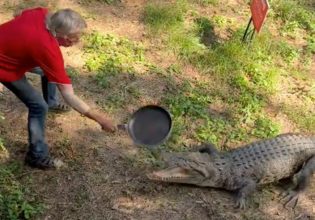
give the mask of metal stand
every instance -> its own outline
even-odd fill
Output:
[[[252,16],[249,21],[246,29],[242,39],[243,42],[247,41],[251,41],[252,40],[255,33],[255,28],[250,28],[252,21]]]

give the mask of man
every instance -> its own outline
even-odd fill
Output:
[[[53,14],[48,13],[48,10],[44,8],[34,8],[36,9],[25,10],[10,21],[0,25],[0,82],[15,94],[28,108],[29,112],[28,118],[29,150],[26,156],[25,161],[29,166],[43,169],[56,167],[58,162],[49,155],[48,148],[45,138],[45,123],[48,106],[44,99],[28,82],[25,76],[25,73],[36,67],[40,67],[47,78],[49,83],[55,83],[66,103],[75,110],[100,124],[103,130],[112,132],[115,131],[115,127],[109,119],[103,114],[99,113],[92,109],[84,102],[74,94],[71,82],[65,71],[63,58],[59,46],[72,46],[78,42],[83,31],[86,27],[86,23],[80,15],[71,9],[60,10]]]

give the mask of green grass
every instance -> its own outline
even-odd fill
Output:
[[[150,3],[146,5],[144,12],[144,20],[145,24],[149,27],[151,33],[156,34],[162,32],[166,32],[178,27],[183,23],[185,14],[187,10],[187,2],[184,0],[178,0],[174,2],[176,3],[168,3],[164,2],[160,3]]]
[[[203,52],[206,47],[202,44],[200,42],[200,38],[193,33],[185,32],[187,31],[183,30],[178,29],[178,30],[173,32],[169,37],[168,42],[169,45],[177,55],[178,56],[183,59],[189,60],[191,56],[192,57],[194,56],[196,57]]]
[[[141,92],[137,86],[133,84],[133,81],[137,79],[139,72],[144,71],[150,65],[144,58],[144,53],[145,49],[142,44],[131,41],[129,39],[107,34],[108,35],[103,35],[97,32],[93,32],[84,37],[84,51],[86,56],[85,67],[89,72],[93,73],[93,78],[100,88],[99,91],[107,94],[102,99],[96,102],[108,111],[112,111],[121,107],[128,103],[135,101],[141,96]]]
[[[195,2],[203,6],[213,5],[216,6],[219,4],[219,0],[193,0],[193,2]]]
[[[223,145],[247,140],[253,138],[264,138],[277,135],[280,131],[280,127],[264,110],[270,98],[275,94],[278,83],[279,75],[285,73],[298,72],[299,68],[294,63],[300,63],[313,52],[313,38],[308,35],[308,45],[305,50],[298,49],[282,39],[274,40],[272,35],[266,30],[256,36],[251,44],[244,44],[240,41],[244,29],[234,32],[230,38],[224,41],[217,41],[214,31],[214,27],[224,29],[233,21],[228,17],[217,15],[211,18],[203,17],[197,14],[193,15],[189,22],[185,22],[189,3],[185,1],[176,1],[172,3],[150,3],[145,7],[144,20],[153,38],[162,38],[167,47],[177,56],[179,62],[165,69],[146,63],[144,56],[144,48],[128,40],[109,35],[104,36],[96,33],[87,36],[85,50],[87,54],[86,67],[89,71],[96,73],[95,79],[100,86],[106,89],[116,89],[106,99],[106,106],[121,107],[132,101],[132,97],[136,99],[141,97],[141,93],[138,88],[129,84],[139,76],[134,64],[150,66],[150,71],[168,81],[169,88],[161,104],[167,107],[171,112],[174,122],[173,134],[170,141],[171,145],[183,149],[177,145],[185,146],[185,141],[189,139],[200,141],[210,141],[216,144]],[[274,18],[282,20],[285,33],[293,33],[297,30],[305,29],[309,33],[312,29],[312,24],[307,23],[312,17],[302,5],[298,5],[299,9],[291,15],[281,0],[276,3],[272,3],[274,8]],[[194,66],[203,75],[209,78],[209,82],[188,81],[183,78],[181,66],[188,63]],[[211,105],[215,105],[218,100],[226,105],[222,114],[214,115],[209,109]],[[211,38],[210,45],[203,40]],[[296,4],[290,0],[289,5]],[[309,128],[308,123],[302,126]]]
[[[285,25],[289,24],[293,24],[299,26],[299,27],[311,32],[315,31],[315,16],[314,11],[312,11],[311,7],[306,7],[302,4],[303,2],[302,1],[288,0],[273,0],[270,4],[273,9],[274,13],[277,18],[280,18]]]
[[[289,44],[283,41],[284,42],[279,42],[279,44],[277,46],[277,50],[278,54],[282,57],[282,59],[288,63],[291,63],[299,59],[300,58],[300,54],[298,50],[294,47],[289,45]]]
[[[309,54],[315,54],[315,33],[307,37],[307,42],[306,53]]]
[[[31,192],[27,186],[27,184],[31,184],[31,182],[25,183],[20,183],[16,175],[21,174],[21,165],[16,163],[11,163],[9,164],[1,165],[0,168],[0,219],[16,220],[19,219],[31,219],[43,211],[43,206],[39,203],[34,195],[34,192]]]
[[[212,88],[199,82],[184,82],[168,93],[163,102],[170,110],[174,119],[174,137],[170,140],[174,144],[183,144],[185,138],[192,138],[201,141],[210,141],[218,145],[226,136],[230,142],[237,141],[243,141],[251,137],[263,138],[273,136],[279,133],[279,126],[263,113],[266,101],[275,91],[279,74],[279,66],[274,62],[277,57],[285,57],[287,63],[299,58],[299,52],[287,45],[280,45],[279,42],[270,41],[271,34],[263,34],[255,39],[251,45],[245,45],[240,41],[242,32],[237,32],[227,41],[221,44],[216,42],[213,26],[224,28],[232,22],[229,18],[218,15],[210,19],[196,15],[193,25],[188,26],[182,22],[185,14],[180,14],[180,19],[172,23],[172,28],[166,28],[167,44],[181,61],[192,63],[200,72],[210,76],[218,82],[218,88]],[[229,105],[230,118],[217,118],[210,114],[208,110],[211,102],[216,99],[220,99]],[[211,47],[205,44],[203,37],[212,38]],[[147,23],[149,28],[164,29],[162,25],[153,26],[151,22]],[[148,5],[151,11],[160,10],[156,5]],[[225,88],[227,91],[220,91],[220,87]],[[282,51],[274,51],[277,46]]]
[[[197,32],[199,37],[201,38],[210,34],[214,34],[213,32],[214,26],[212,21],[211,21],[206,17],[198,17],[196,18],[195,19],[196,30]]]
[[[144,50],[143,46],[139,43],[135,43],[125,38],[121,38],[111,35],[102,35],[97,32],[94,32],[90,34],[85,36],[84,43],[85,41],[84,51],[87,57],[85,65],[88,71],[96,73],[96,79],[101,86],[105,88],[110,87],[115,85],[117,83],[113,79],[117,74],[128,73],[132,73],[136,71],[134,67],[138,64],[144,64]]]
[[[168,105],[178,125],[175,124],[178,139],[182,138],[186,136],[202,141],[208,141],[218,144],[227,136],[229,142],[238,141],[244,141],[252,137],[262,138],[274,136],[280,132],[279,126],[262,112],[270,95],[274,94],[276,87],[279,74],[279,67],[274,62],[276,57],[285,56],[288,62],[299,58],[299,54],[292,48],[286,45],[287,47],[282,46],[282,52],[273,50],[276,47],[280,47],[277,42],[273,42],[268,39],[272,35],[267,34],[257,37],[251,45],[245,45],[240,41],[241,33],[237,32],[227,41],[222,44],[217,43],[208,48],[200,41],[204,33],[205,27],[211,27],[212,22],[204,18],[200,18],[195,20],[197,28],[177,30],[170,33],[169,44],[177,56],[182,60],[190,63],[199,69],[200,71],[218,81],[217,88],[210,88],[197,82],[183,83],[182,88],[177,88],[165,98],[165,104]],[[231,119],[220,118],[216,118],[208,114],[209,104],[216,98],[224,100],[229,106],[231,113]],[[189,130],[188,134],[184,135],[184,130],[190,125],[197,127],[193,131]],[[216,93],[221,88],[227,88],[227,91],[220,92]],[[194,125],[194,120],[199,120],[199,124]],[[179,131],[183,132],[180,138]],[[176,139],[174,143],[179,143]],[[184,123],[180,122],[179,117]]]
[[[292,106],[286,106],[284,110],[284,111],[291,120],[296,124],[298,128],[305,132],[311,132],[315,130],[315,114],[312,112],[310,112],[298,109],[299,110],[294,109],[294,107]]]
[[[73,67],[69,66],[66,67],[66,71],[68,75],[69,77],[70,75],[71,80],[76,80],[78,79],[80,74],[78,70]]]
[[[255,37],[252,43],[248,45],[241,42],[243,30],[236,31],[229,39],[222,43],[218,43],[213,27],[224,29],[232,24],[231,18],[220,15],[213,16],[210,20],[195,13],[193,23],[184,23],[185,15],[182,10],[175,22],[164,22],[172,28],[163,27],[161,20],[156,18],[157,25],[147,22],[149,29],[163,30],[166,41],[164,41],[179,59],[183,62],[192,64],[202,73],[215,80],[217,88],[212,88],[199,82],[184,82],[168,93],[164,100],[164,104],[168,106],[173,116],[175,135],[171,141],[176,144],[183,143],[180,139],[191,138],[201,141],[210,141],[217,144],[222,144],[222,139],[227,138],[230,142],[244,141],[252,137],[263,138],[274,136],[280,132],[280,126],[269,117],[264,111],[269,99],[275,94],[280,74],[294,72],[302,72],[308,69],[306,65],[302,69],[294,64],[299,63],[311,63],[310,58],[313,51],[313,35],[309,33],[313,32],[313,14],[302,5],[292,1],[286,2],[281,0],[272,2],[274,18],[279,19],[283,22],[281,33],[285,36],[300,34],[300,30],[304,29],[308,32],[308,45],[303,51],[287,43],[284,39],[274,40],[272,35],[266,30]],[[228,106],[230,118],[215,117],[208,112],[209,105],[216,99],[223,100]],[[157,6],[152,4],[148,7],[153,11],[161,9]],[[297,7],[297,11],[288,10]],[[211,40],[207,44],[204,39]],[[207,2],[199,1],[200,5]],[[168,19],[165,15],[162,19]],[[309,127],[305,123],[303,127]]]

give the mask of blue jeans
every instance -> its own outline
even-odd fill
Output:
[[[49,83],[47,78],[44,74],[42,69],[40,67],[36,67],[29,71],[32,73],[33,73],[37,74],[41,76],[42,90],[44,98],[47,103],[50,108],[59,104],[57,93],[57,91],[56,84],[52,83]]]
[[[29,149],[28,155],[35,159],[44,157],[48,156],[48,146],[45,140],[45,125],[46,115],[48,110],[48,106],[42,95],[36,90],[33,87],[27,80],[25,76],[21,79],[13,82],[2,82],[2,84],[10,90],[27,106],[29,111],[28,118]]]

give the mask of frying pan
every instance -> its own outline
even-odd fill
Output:
[[[166,141],[170,135],[172,127],[172,121],[170,113],[165,109],[159,106],[155,105],[148,105],[143,107],[142,107],[133,113],[130,119],[127,124],[118,125],[118,129],[127,131],[128,134],[135,144],[150,147],[154,147],[159,145]]]

